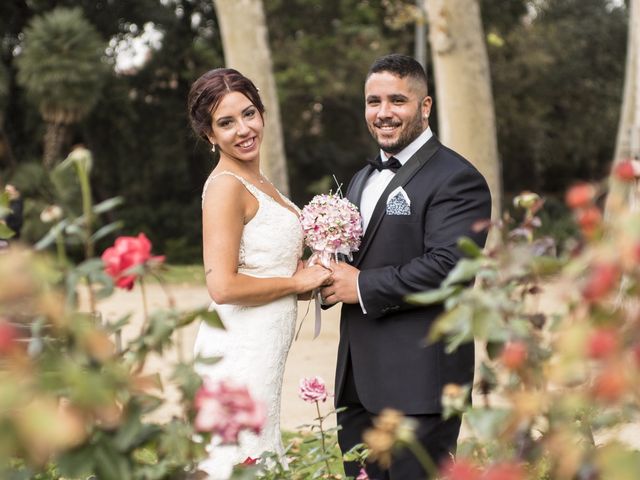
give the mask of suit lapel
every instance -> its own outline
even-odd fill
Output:
[[[366,167],[357,172],[346,194],[348,200],[359,208],[362,194],[366,181],[374,168],[370,165],[367,165]]]
[[[379,198],[374,209],[366,231],[363,237],[359,251],[355,255],[353,265],[357,267],[361,262],[381,222],[386,210],[386,201],[389,194],[399,186],[405,186],[409,181],[435,153],[441,145],[434,135],[409,159],[397,173],[385,189]],[[357,206],[361,198],[364,182],[363,180],[359,193]],[[364,177],[365,181],[368,175]]]

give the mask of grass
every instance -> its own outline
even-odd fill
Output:
[[[162,278],[166,283],[171,284],[202,286],[204,287],[205,283],[203,266],[200,264],[195,264],[193,265],[165,265],[161,273]]]

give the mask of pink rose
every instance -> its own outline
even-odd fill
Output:
[[[245,430],[260,433],[266,419],[266,411],[263,405],[252,398],[247,388],[243,386],[238,386],[226,381],[215,382],[205,381],[196,394],[195,405],[197,412],[195,420],[195,427],[197,431],[210,432],[221,437],[222,443],[229,444],[237,443],[239,432]]]
[[[365,469],[363,468],[361,468],[358,475],[355,480],[370,480],[368,475]]]
[[[137,237],[122,236],[116,239],[114,246],[107,248],[103,253],[101,257],[105,265],[105,272],[113,278],[117,287],[129,290],[133,288],[136,279],[139,276],[135,274],[123,274],[129,269],[133,267],[146,264],[150,262],[161,263],[165,260],[165,256],[151,256],[151,244],[147,237],[141,232]]]
[[[322,378],[316,376],[311,378],[304,378],[300,380],[298,396],[306,402],[311,403],[321,401],[325,402],[328,396],[325,383]]]

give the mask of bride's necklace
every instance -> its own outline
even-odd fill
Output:
[[[258,174],[257,176],[253,175],[252,176],[258,183],[262,185],[269,182],[269,181],[260,170]]]

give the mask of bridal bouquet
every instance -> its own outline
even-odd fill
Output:
[[[352,260],[352,253],[358,250],[363,232],[360,214],[356,206],[347,199],[335,194],[321,194],[315,196],[303,209],[300,218],[304,234],[305,244],[310,247],[313,252],[310,262],[312,264],[318,261],[324,266],[328,268],[332,257],[337,261],[339,253]]]
[[[309,266],[319,262],[328,269],[332,259],[337,261],[339,253],[351,260],[353,252],[358,251],[363,233],[361,217],[357,207],[347,199],[337,193],[316,195],[302,210],[300,219],[303,230],[305,243],[311,249],[313,253],[309,260]],[[316,317],[314,339],[320,333],[320,294],[316,291]]]

